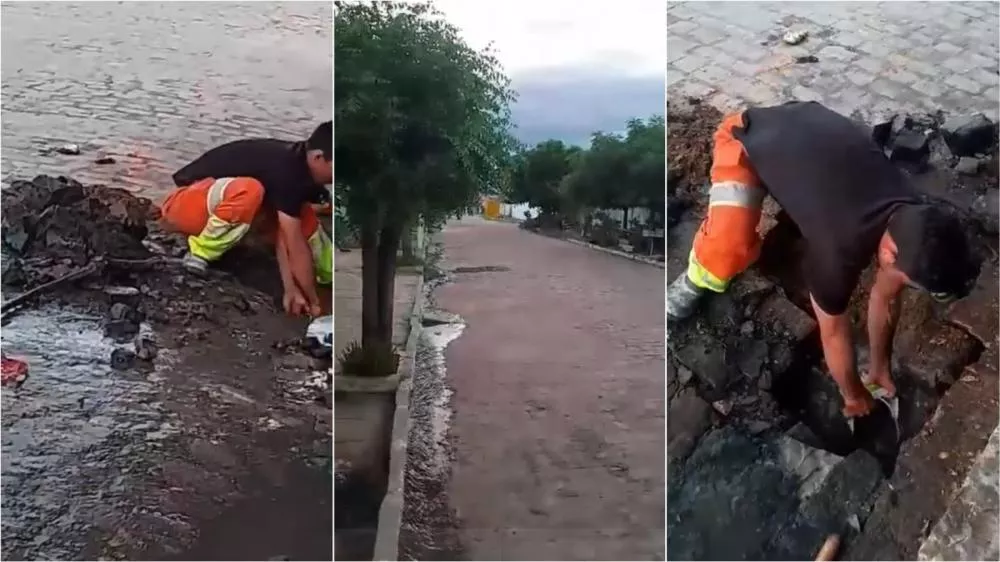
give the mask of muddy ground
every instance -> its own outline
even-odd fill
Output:
[[[927,196],[962,216],[983,263],[976,290],[950,307],[939,305],[921,294],[905,292],[894,348],[894,372],[901,402],[898,427],[883,406],[858,423],[853,433],[840,415],[840,400],[834,383],[822,367],[822,356],[799,266],[805,248],[797,230],[772,201],[765,205],[762,258],[723,295],[713,296],[693,320],[670,326],[668,377],[669,412],[668,439],[669,476],[668,557],[684,559],[811,559],[827,533],[843,533],[846,539],[842,557],[856,559],[911,559],[996,424],[997,332],[996,147],[979,156],[978,173],[967,175],[954,169],[959,159],[948,152],[938,131],[943,116],[922,119],[930,139],[931,157],[921,166],[904,168]],[[668,277],[681,274],[706,202],[710,157],[711,137],[722,115],[692,99],[671,104],[667,209],[671,210]],[[852,314],[860,346],[859,368],[865,370],[864,326],[870,268],[852,301]],[[746,507],[733,511],[730,502],[737,496]]]
[[[33,288],[75,272],[92,272],[4,313],[3,351],[29,361],[32,372],[21,388],[3,388],[3,559],[330,559],[332,519],[330,449],[329,359],[313,357],[301,344],[307,320],[287,318],[280,309],[280,284],[271,254],[251,241],[234,251],[207,277],[196,277],[177,266],[186,248],[184,239],[159,229],[157,208],[150,201],[113,188],[81,185],[71,179],[40,176],[31,181],[15,181],[3,190],[4,303]]]

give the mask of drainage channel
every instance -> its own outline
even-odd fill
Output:
[[[402,521],[399,543],[400,560],[459,560],[464,558],[458,534],[457,518],[449,503],[448,488],[454,456],[454,449],[449,436],[452,416],[451,401],[452,391],[447,379],[445,352],[448,345],[462,334],[465,324],[460,317],[434,308],[432,294],[433,290],[448,279],[440,278],[427,284],[423,328],[419,337],[410,403],[411,425],[408,444]]]

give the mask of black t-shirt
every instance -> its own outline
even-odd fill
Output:
[[[742,142],[759,177],[767,190],[799,228],[809,248],[803,273],[811,293],[822,310],[833,315],[844,313],[861,273],[873,257],[893,211],[898,205],[918,202],[918,193],[903,174],[890,162],[861,125],[815,102],[792,102],[780,106],[748,109],[744,115],[744,129],[735,131],[736,138]]]
[[[298,217],[304,205],[314,200],[322,190],[322,186],[317,185],[312,178],[306,162],[305,143],[284,141],[273,139],[249,139],[231,142],[212,149],[174,174],[173,179],[177,186],[186,186],[205,178],[242,177],[251,177],[261,182],[264,188],[264,202],[274,209],[291,216]]]

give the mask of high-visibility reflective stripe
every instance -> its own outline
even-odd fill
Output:
[[[322,226],[319,226],[314,234],[309,237],[308,241],[313,259],[317,284],[325,285],[331,284],[333,279],[333,245],[331,240]]]
[[[234,178],[220,178],[215,181],[209,189],[207,198],[207,209],[209,214],[212,215],[217,207],[222,202],[226,188]]]
[[[751,186],[739,182],[729,181],[715,183],[711,186],[709,206],[734,206],[752,209],[758,209],[762,207],[763,201],[767,191],[759,187]]]
[[[229,223],[211,214],[205,227],[199,235],[188,237],[189,249],[192,254],[207,261],[214,261],[218,259],[227,251],[236,245],[250,230],[250,225],[239,223]]]
[[[693,249],[689,255],[689,262],[687,272],[688,279],[697,287],[719,293],[725,292],[729,284],[729,280],[724,280],[717,277],[702,266],[695,257]]]

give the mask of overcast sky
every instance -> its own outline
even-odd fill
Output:
[[[586,143],[593,131],[621,131],[629,118],[663,114],[666,59],[666,8],[664,0],[619,0],[615,2],[587,2],[563,0],[435,0],[435,4],[460,31],[471,47],[482,48],[492,41],[499,58],[519,95],[514,111],[517,137],[529,144],[552,138],[578,144]]]

